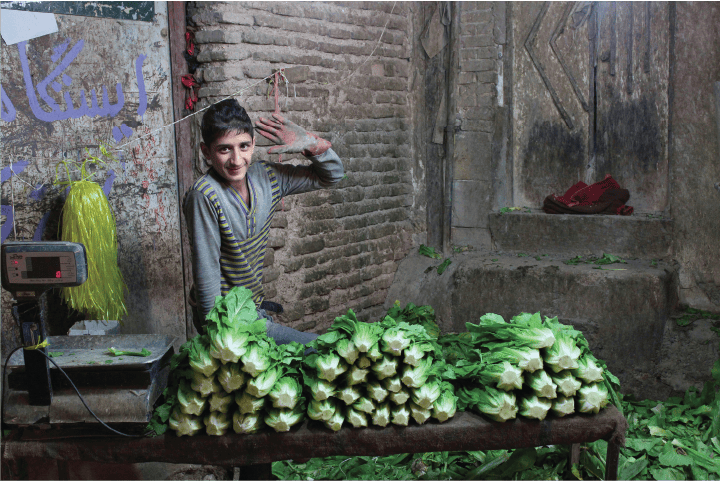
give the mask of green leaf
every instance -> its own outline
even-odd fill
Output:
[[[619,469],[618,475],[618,479],[626,479],[624,480],[638,479],[637,476],[650,464],[648,459],[645,455],[637,460],[627,460]]]
[[[445,259],[443,263],[438,266],[437,271],[438,274],[441,275],[451,263],[451,259]]]
[[[715,455],[715,460],[712,460],[710,454],[705,454],[682,443],[678,439],[674,439],[671,444],[683,450],[693,462],[693,463],[702,467],[707,470],[715,472],[717,474],[721,474],[721,469],[719,466],[718,455]],[[667,444],[664,448],[665,448],[669,445]]]
[[[514,474],[518,472],[525,471],[532,467],[536,461],[537,457],[537,453],[535,448],[527,448],[523,449],[518,449],[514,450],[508,461],[493,472],[498,474],[501,479],[512,479]]]
[[[580,255],[577,256],[567,261],[564,261],[565,264],[570,265],[577,265],[580,263],[584,263],[587,261],[584,261]]]
[[[440,259],[441,255],[435,251],[434,247],[429,247],[422,244],[421,244],[419,248],[419,254],[435,259]]]
[[[595,261],[594,263],[598,265],[604,265],[616,263],[626,263],[628,262],[624,260],[619,257],[612,255],[606,254],[604,253],[603,257]]]
[[[500,209],[500,213],[501,215],[506,213],[514,211],[521,210],[520,207],[504,207]]]
[[[657,438],[649,438],[631,437],[626,438],[626,448],[639,452],[644,452],[648,453],[652,448],[662,443],[662,440]]]
[[[107,359],[109,360],[105,360],[105,364],[109,364],[114,362],[113,361],[112,359]]]
[[[580,459],[581,465],[591,474],[599,479],[604,479],[605,473],[605,465],[599,459],[592,455],[587,451],[582,451]]]
[[[131,356],[135,356],[146,357],[151,355],[151,351],[147,350],[146,348],[142,348],[141,352],[133,351],[123,351],[113,348],[115,347],[110,347],[107,352],[116,356],[126,355]]]
[[[64,355],[64,353],[62,352],[50,352],[48,353],[49,357],[56,357]]]
[[[650,471],[651,476],[656,480],[660,481],[675,480],[685,480],[686,478],[683,472],[676,468],[651,468]]]
[[[693,464],[690,466],[691,470],[693,479],[698,480],[705,480],[712,479],[709,472],[699,466]]]
[[[499,260],[498,258],[491,259],[493,260],[491,261],[495,262]]]
[[[527,257],[530,255],[525,253],[524,253],[520,253],[516,255],[519,257]]]
[[[471,480],[480,479],[484,474],[497,467],[509,460],[510,456],[505,450],[501,454],[478,467],[466,473],[466,479]]]
[[[667,443],[662,450],[661,454],[659,456],[659,463],[663,466],[675,467],[680,466],[689,466],[693,464],[692,460],[681,448],[677,448],[670,443]]]

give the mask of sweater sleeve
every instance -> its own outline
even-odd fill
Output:
[[[270,166],[276,171],[279,181],[281,196],[297,194],[330,187],[338,183],[344,176],[344,170],[342,162],[338,156],[332,149],[328,149],[326,152],[318,156],[313,156],[307,157],[311,160],[311,165],[305,165],[295,166],[291,164],[269,163]]]
[[[221,295],[220,262],[220,253],[221,241],[217,214],[206,197],[200,192],[196,190],[190,190],[186,195],[183,207],[187,225],[192,257],[194,287],[198,313],[204,322],[207,313],[214,307],[215,297]]]

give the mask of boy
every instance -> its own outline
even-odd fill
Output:
[[[260,317],[267,318],[267,334],[281,344],[296,341],[304,344],[314,339],[317,335],[298,331],[273,322],[266,309],[277,306],[263,301],[262,271],[272,217],[282,197],[332,186],[343,178],[343,165],[328,141],[322,139],[278,115],[273,114],[273,119],[260,118],[256,125],[259,133],[278,145],[269,149],[269,153],[301,153],[311,160],[311,166],[299,166],[261,161],[253,163],[252,158],[255,142],[253,125],[244,108],[233,98],[212,105],[204,114],[201,125],[202,137],[201,150],[210,168],[207,174],[197,180],[186,194],[183,205],[192,250],[194,286],[191,291],[191,304],[194,308],[194,323],[198,332],[203,332],[206,316],[213,306],[216,295],[226,295],[233,286],[240,285],[250,289]]]

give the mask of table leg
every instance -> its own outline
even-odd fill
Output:
[[[65,480],[70,479],[69,474],[69,466],[67,461],[62,460],[58,460],[57,462],[56,460],[58,472],[58,479],[61,480]]]
[[[570,449],[569,462],[571,466],[576,465],[580,463],[580,443],[575,443],[571,445]]]
[[[3,459],[1,463],[1,469],[0,474],[2,475],[2,479],[28,479],[27,466],[24,460],[7,460]]]
[[[271,463],[267,463],[263,464],[260,464],[244,466],[240,466],[238,480],[269,480],[273,478],[271,467]],[[234,477],[235,479],[235,472]]]
[[[614,481],[618,479],[618,466],[620,450],[620,444],[612,440],[608,442],[606,458],[606,468],[605,479]]]
[[[1,471],[0,472],[0,479],[5,479],[8,481],[18,481],[23,479],[20,475],[20,467],[19,463],[15,460],[9,460],[5,459],[0,466]],[[27,479],[27,472],[24,474],[26,475],[25,479]]]

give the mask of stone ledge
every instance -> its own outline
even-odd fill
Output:
[[[659,360],[665,325],[668,321],[670,309],[674,302],[673,289],[676,273],[668,263],[660,262],[653,268],[650,259],[629,260],[627,264],[608,265],[603,268],[627,269],[621,271],[599,270],[588,264],[566,265],[564,261],[574,257],[570,254],[548,255],[538,260],[506,253],[469,251],[451,256],[452,263],[441,276],[434,269],[442,262],[414,253],[401,261],[384,305],[388,309],[397,299],[403,304],[432,305],[443,333],[466,331],[466,322],[477,323],[480,316],[490,312],[500,314],[506,319],[523,312],[541,312],[541,316],[558,317],[562,322],[571,324],[584,333],[595,355],[607,362],[611,371],[621,379],[623,392],[645,397],[669,390],[659,379],[649,378]]]
[[[649,218],[645,213],[628,216],[603,215],[547,214],[538,210],[529,213],[518,211],[504,214],[494,213],[489,214],[489,224],[495,250],[507,252],[572,253],[571,257],[592,254],[600,256],[605,253],[626,257],[640,257],[648,259],[666,258],[671,255],[671,237],[673,224],[671,219]]]

